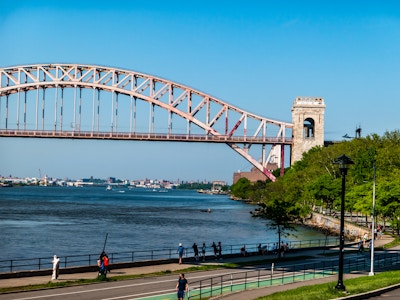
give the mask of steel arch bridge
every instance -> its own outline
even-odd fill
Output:
[[[248,112],[197,90],[165,79],[133,71],[101,66],[73,64],[36,64],[0,68],[0,137],[15,137],[125,140],[225,143],[242,156],[274,182],[275,178],[267,167],[270,162],[284,167],[284,145],[292,146],[292,136],[286,137],[287,131],[293,129],[293,124],[264,117]],[[261,154],[253,155],[250,151],[251,146],[261,148]]]

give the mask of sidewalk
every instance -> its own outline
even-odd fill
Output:
[[[178,259],[176,259],[177,263],[173,263],[135,267],[116,269],[111,268],[111,272],[107,274],[107,277],[111,277],[127,275],[138,275],[169,271],[176,271],[186,269],[190,267],[206,265],[221,265],[227,263],[233,263],[251,261],[255,261],[275,258],[276,255],[270,255],[251,255],[245,257],[241,256],[229,258],[224,258],[222,261],[211,259],[196,264],[195,262],[185,262],[182,264],[178,264]],[[18,278],[0,279],[0,288],[11,287],[25,286],[29,285],[44,284],[48,283],[49,281],[56,282],[73,281],[83,279],[96,279],[98,272],[86,272],[67,274],[63,274],[61,268],[59,278],[56,280],[51,281],[51,275],[41,276],[34,276]],[[295,257],[307,255],[308,256],[315,256],[323,250],[310,250],[306,248],[304,250],[300,250],[296,252],[290,252],[284,255],[287,257]]]
[[[196,263],[194,261],[186,262],[182,264],[174,263],[154,265],[116,269],[111,268],[111,272],[106,275],[110,278],[117,276],[150,274],[153,273],[169,271],[177,271],[197,266],[212,265],[222,265],[228,263],[233,263],[251,261],[251,262],[260,260],[271,259],[277,256],[272,254],[270,255],[253,255],[244,257],[242,256],[227,258],[220,260],[209,259],[204,262]],[[56,280],[51,280],[51,275],[43,276],[34,276],[18,278],[0,279],[0,288],[13,287],[41,284],[45,284],[51,281],[54,282],[58,282],[71,281],[83,279],[95,279],[99,273],[95,272],[87,272],[68,274],[63,274],[61,268],[59,278]],[[304,249],[304,250],[292,253],[287,253],[284,257],[293,257],[305,255],[309,256],[313,256],[317,253],[321,253],[322,250],[311,250]]]
[[[221,261],[210,260],[203,263],[196,264],[192,262],[183,264],[173,263],[167,264],[146,266],[113,270],[106,276],[110,277],[126,275],[136,275],[167,271],[176,271],[199,265],[219,264],[251,261],[264,260],[270,256],[255,255],[253,256],[228,258]],[[252,299],[280,291],[296,288],[300,286],[315,284],[336,280],[336,278],[328,277],[327,278],[312,280],[290,284],[265,288],[261,288],[223,295],[216,298],[227,300],[233,300]],[[51,276],[33,276],[31,277],[4,279],[0,280],[0,288],[13,287],[41,284],[45,284],[51,281]],[[52,282],[58,282],[73,281],[83,279],[93,279],[97,277],[97,272],[92,272],[69,274],[63,274],[61,269],[59,279]],[[285,257],[310,256],[317,257],[321,254],[321,250],[311,250],[306,249],[299,251],[285,254]],[[375,241],[375,247],[378,247],[390,242],[394,239],[389,236],[383,236],[382,239]],[[362,274],[358,275],[354,275],[345,275],[345,278],[350,278],[350,276],[361,276]]]

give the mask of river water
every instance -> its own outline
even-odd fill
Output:
[[[250,213],[256,206],[233,200],[224,195],[210,195],[184,190],[173,190],[131,189],[125,188],[106,191],[105,187],[44,187],[29,186],[25,187],[0,188],[0,231],[2,260],[21,258],[50,257],[54,254],[61,256],[99,253],[105,244],[107,253],[157,249],[175,249],[180,242],[189,247],[195,242],[199,244],[205,242],[207,246],[219,241],[224,245],[257,244],[277,241],[276,231],[265,226],[268,221],[252,217]],[[301,227],[287,240],[300,240],[323,239],[323,234]],[[210,208],[210,213],[206,212]]]

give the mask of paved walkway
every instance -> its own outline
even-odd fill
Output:
[[[336,280],[336,278],[330,277],[325,278],[300,282],[278,286],[274,286],[266,288],[262,288],[233,293],[217,297],[218,299],[231,300],[253,299],[280,291],[296,288],[300,286],[328,282]],[[187,268],[196,265],[191,263],[177,264],[179,263],[170,263],[172,264],[155,265],[122,269],[116,269],[107,275],[109,277],[125,275],[132,275],[147,274],[166,271],[175,271]],[[31,277],[4,279],[0,280],[0,288],[10,287],[14,287],[48,283],[51,279],[51,276],[33,276]],[[92,279],[96,278],[97,274],[92,272],[69,274],[63,274],[61,269],[59,280],[60,282],[72,280],[87,279]],[[239,257],[226,259],[221,262],[211,260],[203,264],[220,264],[224,263],[262,260],[266,258],[266,256],[250,256],[248,257]],[[321,250],[309,250],[305,249],[304,251],[290,253],[286,254],[286,257],[294,257],[302,255],[313,256],[318,256],[321,252]],[[382,239],[376,241],[375,246],[377,247],[390,242],[394,239],[388,236],[383,236]],[[345,275],[345,279],[355,275],[350,275]]]
[[[227,300],[231,300],[256,299],[259,297],[270,295],[274,293],[297,288],[303,286],[319,284],[335,281],[337,281],[337,277],[326,277],[324,278],[304,281],[288,284],[277,286],[273,286],[243,291],[241,292],[232,293],[212,298],[212,299]],[[375,241],[375,247],[379,247],[392,241],[393,241],[393,238],[389,236],[384,236],[380,239]],[[344,274],[344,280],[356,277],[363,276],[367,276],[369,272],[364,273],[350,274]],[[340,298],[349,300],[354,299],[366,299],[369,297],[369,293],[366,293],[366,298],[359,298],[356,296],[351,296]],[[400,246],[394,248],[400,250]]]

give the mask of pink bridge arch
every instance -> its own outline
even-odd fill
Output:
[[[271,180],[276,180],[268,166],[274,164],[284,168],[284,145],[292,145],[291,133],[287,138],[287,131],[293,128],[292,123],[275,120],[251,113],[187,86],[161,78],[133,71],[101,66],[74,64],[37,64],[0,68],[0,137],[70,138],[75,139],[101,139],[221,143],[225,143],[267,176]],[[249,149],[258,147],[261,153],[253,154]]]

